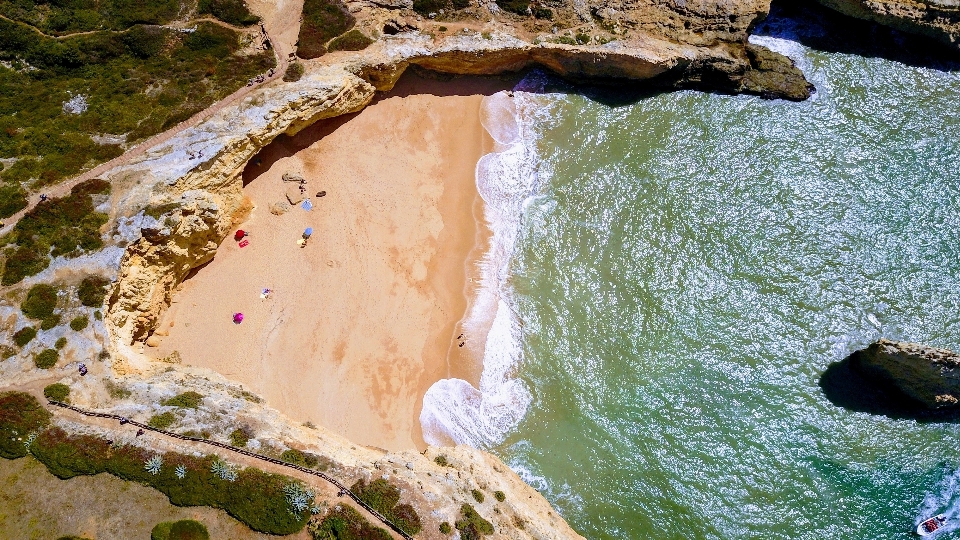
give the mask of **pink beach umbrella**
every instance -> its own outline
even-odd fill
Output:
[[[244,316],[243,314],[238,312],[233,314],[233,323],[238,324],[242,323]]]

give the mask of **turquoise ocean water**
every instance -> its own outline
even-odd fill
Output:
[[[649,96],[616,107],[577,93],[523,93],[516,121],[524,147],[514,159],[516,228],[499,268],[500,291],[510,324],[486,343],[503,362],[470,401],[487,422],[453,421],[445,429],[457,440],[490,448],[545,494],[574,528],[589,539],[906,539],[922,517],[942,510],[960,517],[960,424],[896,419],[843,409],[826,398],[818,383],[827,367],[882,336],[960,349],[960,73],[948,68],[911,65],[895,60],[811,49],[796,34],[824,30],[776,20],[753,39],[791,56],[819,90],[814,98],[801,104],[687,91]],[[541,85],[534,74],[519,89]]]

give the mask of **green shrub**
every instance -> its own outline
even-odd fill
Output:
[[[493,534],[494,530],[493,525],[478,514],[472,505],[468,504],[463,504],[461,508],[461,519],[457,520],[455,527],[460,531],[462,540],[475,540],[480,538],[484,535]]]
[[[239,448],[245,448],[252,437],[252,433],[250,433],[250,429],[244,426],[236,429],[231,432],[229,436],[232,445]]]
[[[437,13],[442,9],[447,10],[450,6],[448,0],[414,0],[413,5],[414,11],[423,16],[427,16],[431,13]]]
[[[280,459],[286,462],[306,467],[306,462],[304,454],[300,451],[295,449],[288,449],[281,453]]]
[[[345,33],[355,25],[355,19],[339,0],[304,0],[302,11],[303,22],[301,24],[297,48],[297,56],[306,59],[317,58],[326,53],[326,43],[335,37]]]
[[[88,276],[83,279],[80,284],[77,291],[78,297],[83,305],[89,307],[102,307],[106,294],[105,287],[111,283],[105,278],[98,276]]]
[[[260,18],[250,12],[243,0],[200,0],[197,11],[201,14],[211,14],[215,17],[225,22],[238,26],[248,26],[259,22]]]
[[[0,360],[5,360],[10,358],[14,356],[18,353],[18,348],[7,345],[0,344]]]
[[[194,520],[182,520],[175,522],[162,522],[157,524],[151,532],[151,540],[209,540],[209,533],[203,524]]]
[[[41,430],[47,426],[52,415],[45,409],[35,397],[23,392],[10,391],[0,393],[0,456],[9,459],[14,459],[27,455],[27,448],[25,442],[29,434]]]
[[[540,6],[532,6],[531,8],[533,16],[538,19],[553,20],[553,12],[551,9]]]
[[[0,219],[7,218],[17,213],[28,205],[27,196],[26,192],[18,185],[5,184],[7,185],[0,185]]]
[[[401,496],[400,489],[381,478],[367,484],[364,479],[358,480],[351,488],[351,492],[383,515],[403,531],[411,535],[417,534],[422,528],[421,519],[410,504],[398,504]]]
[[[25,299],[21,304],[21,310],[24,314],[33,319],[43,319],[52,316],[57,305],[57,289],[51,285],[43,283],[32,286]]]
[[[54,367],[59,360],[59,352],[55,349],[45,349],[39,353],[34,357],[34,361],[37,368],[44,369],[48,369]]]
[[[505,493],[499,490],[498,490],[494,492],[494,496],[497,501],[500,502],[504,502],[506,498]]]
[[[446,456],[441,454],[442,455],[439,455],[434,458],[434,462],[439,465],[444,467],[449,466],[449,463]]]
[[[67,339],[64,337],[60,337],[55,343],[55,347],[57,350],[61,350],[65,347],[67,343]]]
[[[5,286],[16,283],[28,276],[34,275],[45,269],[50,264],[50,257],[73,256],[100,249],[103,245],[99,229],[108,219],[106,214],[94,212],[92,196],[109,193],[110,183],[103,180],[94,179],[74,185],[69,196],[58,198],[52,198],[35,206],[19,220],[7,237],[10,242],[16,243],[18,247],[5,250],[7,258],[1,281]]]
[[[154,475],[145,470],[144,463],[155,454],[151,451],[128,445],[114,446],[104,439],[88,435],[71,435],[59,428],[53,427],[41,432],[31,449],[34,456],[59,478],[70,478],[80,475],[91,475],[107,472],[122,479],[137,482],[154,488],[167,495],[171,503],[178,506],[206,506],[222,509],[255,531],[276,535],[286,535],[298,532],[306,525],[310,515],[307,511],[293,512],[284,494],[283,488],[298,481],[286,476],[271,474],[252,468],[237,471],[235,481],[222,479],[212,472],[214,462],[219,459],[214,456],[197,457],[170,452],[162,455],[163,464],[158,474]],[[183,478],[178,478],[176,471],[181,464],[185,470]]]
[[[287,82],[295,82],[301,79],[304,72],[304,67],[302,63],[297,62],[293,62],[288,65],[283,76],[283,80]]]
[[[184,408],[188,408],[197,409],[201,403],[204,397],[203,395],[194,391],[187,391],[167,400],[163,401],[162,405]]]
[[[328,47],[328,51],[359,51],[364,49],[374,42],[374,41],[357,29],[353,29],[348,32],[332,40]]]
[[[309,529],[311,536],[314,540],[389,540],[393,537],[384,529],[373,525],[353,508],[345,505],[337,505],[320,520],[311,524]]]
[[[20,347],[24,347],[26,345],[35,337],[37,333],[37,329],[33,327],[24,327],[13,334],[13,340],[16,345]]]
[[[151,532],[151,540],[168,540],[170,534],[170,530],[173,525],[173,522],[161,522],[154,526]]]
[[[41,321],[40,328],[42,330],[49,330],[60,324],[61,318],[61,314],[54,314],[45,318]]]
[[[471,494],[475,500],[479,503],[483,503],[485,499],[484,495],[480,490],[474,489],[472,491],[471,489]]]
[[[442,522],[439,526],[439,531],[443,534],[449,534],[452,532],[452,528],[450,524],[447,522]]]
[[[66,384],[60,383],[55,383],[45,387],[43,392],[45,397],[53,401],[66,402],[69,400],[70,388]]]
[[[528,15],[528,9],[531,3],[527,0],[496,0],[496,4],[503,10],[520,15]]]
[[[97,311],[94,311],[94,317],[97,321],[101,321],[103,319],[102,314],[103,313],[99,310],[95,310]]]
[[[75,331],[79,332],[83,330],[88,326],[89,320],[86,315],[78,316],[71,320],[70,324],[70,328]]]
[[[163,413],[153,415],[148,421],[148,425],[151,427],[164,430],[172,426],[176,419],[175,415],[171,412],[168,411]]]

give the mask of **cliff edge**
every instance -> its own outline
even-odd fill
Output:
[[[955,50],[960,49],[960,1],[956,0],[817,0],[820,4],[846,15],[878,23],[905,32],[927,36],[948,45]]]
[[[960,402],[960,355],[950,350],[934,348],[920,344],[881,339],[865,349],[855,352],[851,359],[857,369],[869,376],[889,383],[906,395],[930,409],[943,409],[956,407]]]

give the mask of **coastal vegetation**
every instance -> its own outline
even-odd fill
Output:
[[[167,411],[167,412],[156,414],[150,417],[147,424],[151,427],[158,429],[166,429],[173,425],[176,420],[175,415],[171,412]]]
[[[363,50],[374,41],[359,30],[355,28],[342,35],[333,39],[329,44],[328,51],[356,51]]]
[[[67,344],[67,340],[66,337],[61,336],[63,337],[58,338],[56,342],[55,343],[54,348],[58,350],[62,350]]]
[[[24,347],[26,345],[35,337],[37,333],[37,328],[27,326],[19,330],[13,334],[13,340],[16,345],[20,347]]]
[[[83,330],[88,326],[89,320],[86,315],[80,315],[71,320],[69,325],[72,330],[79,332]]]
[[[304,59],[318,58],[328,52],[327,43],[350,30],[354,27],[356,20],[342,3],[337,0],[304,0],[302,12],[302,19],[297,48],[297,56]]]
[[[57,305],[57,289],[51,285],[47,284],[37,284],[30,288],[25,298],[20,307],[22,312],[29,318],[42,320],[52,316]]]
[[[100,276],[88,276],[83,279],[80,284],[77,291],[78,297],[82,305],[89,307],[101,307],[106,295],[106,286],[110,284],[110,281]]]
[[[422,529],[421,519],[413,507],[405,503],[400,503],[401,493],[398,487],[381,478],[368,483],[363,479],[358,480],[350,489],[359,498],[383,515],[395,525],[408,534],[415,535]]]
[[[493,534],[494,530],[492,524],[479,515],[473,506],[469,504],[463,504],[461,508],[461,517],[454,525],[460,533],[462,540],[477,540],[481,538],[485,535]]]
[[[151,531],[151,540],[209,540],[210,536],[206,527],[201,523],[195,520],[182,520],[174,522],[162,522],[157,524]]]
[[[55,383],[44,387],[43,393],[46,398],[50,400],[66,403],[69,402],[70,387],[62,383]]]
[[[504,502],[506,498],[505,492],[498,490],[494,492],[494,494],[495,499],[499,502]]]
[[[204,397],[203,395],[194,391],[187,391],[167,400],[163,401],[162,405],[175,407],[197,409],[201,403]]]
[[[250,429],[245,426],[233,430],[229,435],[229,438],[232,445],[238,448],[244,448],[252,437],[253,435]]]
[[[283,78],[284,82],[295,82],[300,80],[304,72],[304,67],[302,63],[298,62],[291,62],[288,66],[284,73]]]
[[[21,0],[1,0],[0,9],[0,68],[0,158],[15,160],[0,171],[0,218],[7,217],[27,206],[27,194],[122,154],[126,147],[178,123],[246,84],[248,79],[276,65],[271,51],[243,54],[240,31],[209,22],[197,22],[189,32],[162,26],[175,21],[182,9],[179,0],[153,0],[142,2],[120,0],[53,2],[28,2]],[[232,24],[243,25],[257,22],[240,0],[202,0],[199,10]]]
[[[389,540],[392,536],[384,529],[373,525],[351,506],[337,505],[326,514],[321,520],[311,523],[309,531],[313,540]]]
[[[172,504],[180,506],[207,506],[221,509],[256,531],[277,535],[292,534],[303,529],[310,517],[309,509],[293,509],[284,492],[293,486],[302,491],[308,491],[296,480],[287,476],[268,473],[255,468],[234,469],[215,456],[196,456],[170,452],[160,454],[132,445],[122,444],[92,435],[70,434],[58,427],[50,425],[51,414],[31,395],[23,392],[0,393],[0,456],[10,459],[23,457],[30,453],[61,479],[106,472],[122,479],[137,482],[154,488],[167,495]]]
[[[34,358],[34,362],[37,368],[42,369],[49,369],[55,366],[59,359],[59,350],[48,348],[37,354]]]
[[[477,503],[483,503],[485,499],[485,496],[480,490],[474,489],[470,491],[472,496]]]
[[[73,186],[69,195],[61,198],[52,198],[40,203],[29,211],[16,223],[11,232],[0,239],[0,245],[8,245],[4,252],[5,263],[0,281],[4,285],[14,284],[47,268],[54,257],[63,256],[72,257],[100,249],[103,245],[99,228],[107,222],[107,215],[94,210],[94,197],[109,194],[110,184],[104,180],[94,179]],[[54,302],[48,290],[44,290],[44,297],[34,301]],[[45,318],[25,313],[33,318]]]

